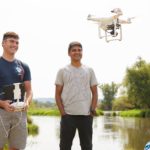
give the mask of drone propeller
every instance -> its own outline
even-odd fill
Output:
[[[132,23],[131,20],[136,18],[134,17],[130,17],[127,19],[128,23]]]

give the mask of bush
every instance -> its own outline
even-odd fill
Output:
[[[97,116],[103,115],[103,111],[99,109],[96,109],[96,112]]]
[[[33,124],[28,124],[27,129],[28,127],[28,134],[31,135],[37,135],[39,131],[39,129],[37,125]]]

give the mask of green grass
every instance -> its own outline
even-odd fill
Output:
[[[142,117],[142,118],[146,117],[150,117],[150,109],[144,109],[138,110],[140,109],[135,109],[133,110],[121,111],[119,114],[120,116],[125,117]]]
[[[36,115],[39,116],[37,115],[44,116],[60,116],[60,113],[58,109],[56,108],[30,108],[28,111],[28,115]],[[103,115],[103,111],[99,109],[96,110],[98,116]]]
[[[36,115],[39,116],[37,115],[46,116],[59,116],[60,114],[59,110],[58,109],[44,108],[31,108],[33,109],[29,109],[28,112],[29,115]]]

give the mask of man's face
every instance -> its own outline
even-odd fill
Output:
[[[73,46],[68,54],[71,58],[71,60],[76,61],[80,61],[82,57],[82,48],[79,46]]]
[[[18,49],[19,42],[18,39],[12,38],[8,38],[6,39],[2,42],[2,46],[3,46],[5,52],[9,54],[15,54]]]

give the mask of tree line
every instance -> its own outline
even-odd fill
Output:
[[[127,68],[123,79],[122,83],[115,83],[113,82],[109,84],[107,83],[100,84],[98,87],[101,89],[103,95],[103,99],[101,101],[98,107],[104,110],[119,110],[138,109],[145,109],[150,108],[150,63],[147,62],[140,57],[139,57],[135,63],[130,67]]]

